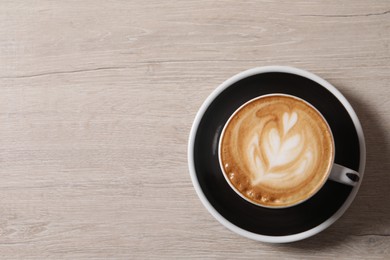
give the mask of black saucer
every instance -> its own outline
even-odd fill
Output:
[[[251,99],[265,94],[278,93],[290,94],[306,100],[317,108],[327,120],[333,132],[336,150],[334,162],[358,171],[360,163],[360,153],[359,138],[353,121],[349,113],[336,96],[327,89],[316,82],[304,77],[284,72],[266,72],[268,73],[257,74],[240,80],[226,88],[212,101],[201,118],[195,134],[193,146],[193,158],[196,177],[201,190],[213,208],[229,222],[242,229],[252,233],[268,236],[286,236],[301,233],[317,227],[335,214],[342,206],[352,192],[352,187],[334,182],[329,180],[316,195],[303,203],[293,207],[282,209],[267,209],[252,204],[243,199],[233,191],[226,181],[220,169],[217,150],[219,138],[224,125],[232,113],[243,104]]]

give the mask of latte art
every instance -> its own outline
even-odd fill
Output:
[[[250,172],[254,173],[251,179],[252,184],[265,183],[269,182],[274,186],[282,187],[291,186],[291,179],[299,179],[304,178],[304,173],[310,170],[315,164],[316,146],[311,144],[307,137],[311,134],[308,130],[305,134],[303,129],[298,128],[292,129],[296,124],[300,124],[297,113],[292,111],[291,115],[284,111],[281,122],[282,130],[275,126],[264,127],[254,132],[251,141],[247,144],[247,148],[244,147],[247,153],[246,158],[250,167]],[[276,118],[264,117],[258,121],[264,120],[264,126],[272,125],[272,121]]]
[[[255,203],[267,206],[282,206],[291,205],[303,200],[318,190],[322,185],[329,171],[333,157],[333,141],[328,125],[317,111],[303,101],[289,96],[273,95],[257,99],[247,104],[236,112],[225,127],[220,146],[220,154],[221,164],[228,180],[241,195]]]

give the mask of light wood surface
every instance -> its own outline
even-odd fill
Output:
[[[0,257],[4,259],[180,259],[184,258],[211,259],[390,259],[390,254],[390,25],[390,1],[378,1],[208,1],[39,1],[0,0]],[[360,117],[365,132],[368,151],[365,177],[357,198],[343,217],[326,231],[305,241],[284,245],[270,245],[249,240],[232,233],[217,222],[201,204],[190,181],[187,164],[187,140],[194,116],[205,98],[225,79],[245,69],[264,65],[291,65],[311,71],[333,83],[350,101]]]

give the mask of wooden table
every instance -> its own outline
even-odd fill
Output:
[[[230,1],[40,1],[1,0],[0,6],[0,257],[6,259],[86,259],[180,259],[184,258],[237,259],[390,259],[390,106],[390,5],[389,1]],[[323,233],[304,241],[283,245],[270,245],[243,238],[226,229],[209,214],[199,200],[191,183],[187,165],[187,140],[194,116],[205,98],[225,79],[245,69],[271,64],[296,66],[313,72],[333,83],[350,101],[360,117],[365,132],[368,151],[365,178],[355,201],[343,217]]]

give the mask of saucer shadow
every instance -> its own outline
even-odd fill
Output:
[[[305,240],[287,244],[277,245],[278,250],[282,250],[300,252],[317,252],[332,247],[338,246],[344,241],[354,236],[386,236],[390,234],[385,233],[390,227],[390,204],[387,196],[390,183],[390,140],[387,139],[385,126],[381,123],[383,119],[374,109],[357,97],[352,94],[345,95],[358,115],[363,128],[366,144],[366,165],[362,183],[355,199],[345,214],[330,227],[322,232],[312,237]]]

